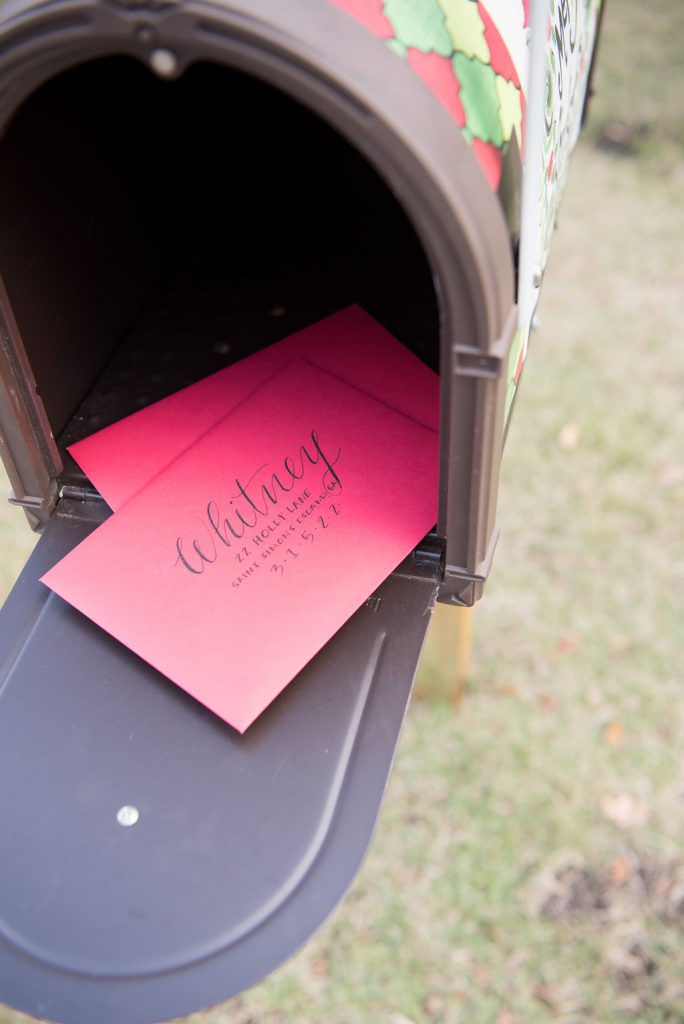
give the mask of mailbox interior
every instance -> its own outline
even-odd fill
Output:
[[[22,105],[0,145],[0,269],[39,397],[63,462],[59,483],[83,483],[64,446],[352,302],[361,305],[434,369],[438,369],[438,311],[430,268],[418,238],[397,200],[365,159],[327,123],[285,94],[243,73],[216,64],[196,63],[177,81],[162,81],[133,58],[115,57],[80,65],[49,81]]]

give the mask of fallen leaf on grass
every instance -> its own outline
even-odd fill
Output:
[[[442,1000],[435,996],[428,996],[424,1003],[424,1009],[427,1016],[431,1018],[439,1017],[442,1012],[443,1008]]]
[[[669,489],[683,482],[684,482],[684,465],[675,465],[663,467],[659,475],[659,484],[665,489]]]
[[[600,807],[603,817],[618,827],[625,830],[645,825],[649,818],[649,809],[645,804],[629,794],[620,794],[612,796],[604,796],[600,802]]]
[[[497,1015],[495,1020],[495,1024],[515,1024],[516,1019],[514,1015],[511,1011],[507,1010],[501,1010]]]
[[[679,862],[675,861],[663,866],[661,875],[652,886],[653,906],[656,913],[662,920],[684,924],[684,866]]]
[[[530,959],[532,955],[531,950],[523,948],[519,948],[512,953],[508,958],[506,966],[506,970],[510,975],[526,964]]]
[[[534,984],[533,989],[533,994],[536,999],[550,1008],[555,1008],[555,1001],[553,997],[553,993],[550,987],[543,983],[539,982]]]
[[[454,948],[451,953],[451,959],[454,965],[462,965],[469,964],[472,960],[472,952],[466,948]]]
[[[553,1010],[560,1013],[564,1016],[570,1013],[575,1013],[584,1009],[584,1002],[579,985],[573,978],[566,981],[552,984],[539,982],[533,986],[533,994],[536,999]]]
[[[581,634],[576,631],[569,631],[558,638],[556,646],[560,654],[572,654],[576,652],[580,646],[581,642]]]
[[[616,1009],[627,1016],[634,1018],[639,1017],[643,1012],[647,1001],[639,995],[634,992],[620,998],[616,1003]]]
[[[603,739],[606,744],[614,748],[618,747],[623,744],[625,730],[623,725],[619,720],[614,720],[605,727],[603,734]]]
[[[634,645],[634,641],[632,637],[622,634],[618,634],[611,638],[610,642],[610,646],[614,654],[621,654],[631,649]]]
[[[570,451],[576,449],[578,445],[581,431],[579,426],[574,423],[567,423],[561,430],[558,436],[558,441],[559,445],[563,450]]]
[[[633,865],[630,860],[625,857],[619,857],[612,863],[610,872],[611,882],[616,887],[621,886],[631,878],[634,870]]]

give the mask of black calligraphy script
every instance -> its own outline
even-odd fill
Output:
[[[213,499],[206,506],[205,517],[200,519],[204,535],[201,541],[194,537],[186,551],[184,539],[179,536],[176,541],[177,563],[194,575],[202,575],[207,565],[215,563],[222,547],[230,548],[236,541],[240,541],[265,518],[270,518],[284,495],[288,494],[305,475],[308,468],[323,464],[322,484],[329,490],[342,489],[340,478],[335,468],[341,456],[341,447],[332,460],[323,451],[316,429],[311,431],[311,442],[300,445],[297,455],[284,458],[282,471],[268,473],[269,463],[260,466],[244,484],[238,477],[234,480],[235,492],[223,506]]]

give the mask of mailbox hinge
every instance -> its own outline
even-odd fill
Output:
[[[429,579],[439,583],[442,578],[444,570],[445,548],[445,541],[435,533],[430,533],[420,542],[414,550],[397,568],[396,574],[412,578]]]
[[[71,485],[63,485],[60,489],[58,498],[76,501],[85,501],[104,502],[104,498],[96,491],[90,488],[82,487]]]
[[[417,546],[411,556],[415,562],[432,566],[438,569],[443,569],[445,554],[445,547],[444,540],[435,533],[431,532]]]

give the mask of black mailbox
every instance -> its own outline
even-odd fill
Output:
[[[522,163],[513,108],[524,110],[520,48],[486,15],[479,54],[467,40],[444,42],[445,20],[391,23],[377,2],[277,0],[106,2],[99,0],[8,1],[0,11],[0,418],[13,497],[43,534],[0,618],[0,821],[0,999],[39,1016],[88,1024],[159,1020],[220,1001],[259,979],[305,941],[341,898],[365,854],[381,801],[434,600],[469,605],[479,597],[494,548],[497,479],[508,409],[526,345],[532,302],[519,314],[522,273],[534,298],[541,268],[518,264]],[[244,736],[238,735],[41,585],[38,577],[109,515],[106,504],[65,452],[68,444],[350,303],[359,303],[441,376],[441,476],[437,527]],[[595,4],[584,25],[584,52],[593,48]],[[544,106],[543,80],[527,111]],[[489,79],[494,113],[483,106]],[[420,22],[431,38],[414,40]],[[440,86],[449,66],[455,81]]]

